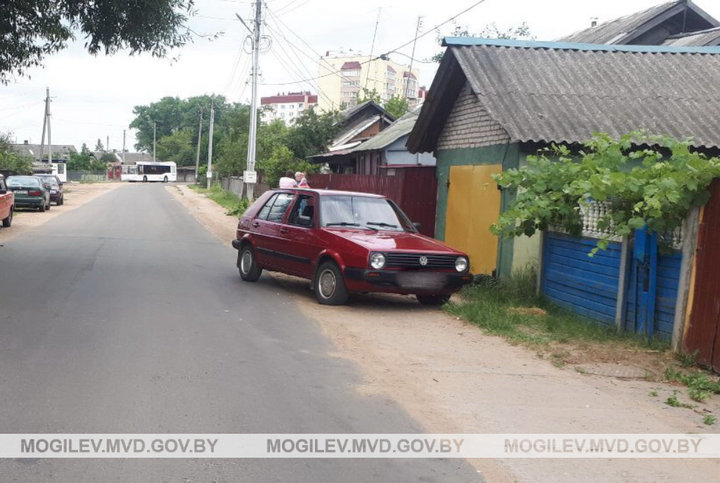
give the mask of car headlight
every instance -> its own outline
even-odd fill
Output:
[[[460,256],[455,261],[455,267],[458,272],[462,272],[467,270],[468,266],[468,260],[466,257]]]
[[[375,269],[380,269],[384,267],[386,262],[386,256],[381,253],[372,253],[370,257],[370,266]]]

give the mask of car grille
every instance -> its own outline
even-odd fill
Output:
[[[446,255],[414,253],[386,253],[386,268],[393,268],[420,269],[454,269],[457,255]],[[420,262],[421,257],[427,258],[427,264],[423,266]]]

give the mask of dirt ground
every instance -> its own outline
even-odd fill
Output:
[[[33,229],[56,217],[73,210],[85,204],[98,196],[123,185],[120,183],[79,183],[69,182],[64,184],[64,204],[61,206],[51,205],[51,209],[42,213],[33,210],[22,208],[18,209],[14,214],[13,225],[9,228],[0,228],[0,243],[1,243],[22,232]]]
[[[364,370],[364,381],[357,391],[389,398],[400,404],[431,433],[583,433],[587,434],[630,433],[674,434],[679,433],[715,433],[718,427],[703,424],[703,414],[720,415],[720,397],[716,396],[692,409],[669,407],[664,401],[678,389],[681,401],[691,402],[683,388],[666,383],[647,380],[645,369],[632,366],[619,353],[616,360],[604,355],[600,361],[581,358],[582,347],[566,357],[579,363],[595,361],[585,367],[571,364],[558,368],[546,354],[510,344],[503,339],[485,334],[478,328],[439,310],[421,306],[411,297],[381,295],[355,296],[347,306],[331,307],[317,304],[306,280],[272,273],[278,285],[294,295],[302,311],[315,320],[336,347],[335,356],[353,361]],[[485,481],[599,481],[716,481],[720,472],[720,460],[624,459],[514,459],[494,460],[470,460]],[[167,186],[168,190],[216,236],[228,244],[234,237],[237,220],[209,199],[183,186]]]

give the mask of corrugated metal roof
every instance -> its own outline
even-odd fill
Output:
[[[537,42],[502,42],[476,39],[480,46],[456,46],[448,39],[449,47],[421,115],[408,143],[413,152],[432,151],[449,112],[443,106],[454,102],[464,77],[492,117],[500,123],[514,141],[559,142],[573,143],[586,141],[595,132],[606,132],[616,137],[636,129],[646,129],[652,133],[693,138],[697,147],[719,148],[720,142],[720,47],[694,48],[698,53],[690,53],[687,48],[648,48],[647,52],[631,51],[627,48],[600,46],[594,51],[583,45],[574,50],[565,43],[554,49],[549,42],[538,48]]]
[[[663,44],[669,46],[716,46],[720,45],[720,27],[710,29],[693,33],[673,36],[667,39]]]
[[[383,149],[391,144],[401,137],[409,134],[412,130],[421,109],[417,108],[407,113],[388,127],[365,142],[361,144],[352,150],[354,152],[377,150]]]
[[[576,32],[559,40],[570,42],[593,43],[599,44],[618,43],[622,43],[627,35],[633,33],[639,28],[656,17],[676,7],[684,6],[685,0],[679,0],[665,3],[628,15],[606,22],[600,24],[596,26]]]

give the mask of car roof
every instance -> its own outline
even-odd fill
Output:
[[[333,190],[324,189],[302,188],[286,188],[284,189],[276,189],[272,191],[281,192],[309,192],[318,194],[320,196],[356,196],[374,198],[384,198],[386,197],[378,194],[358,192],[349,191]]]

